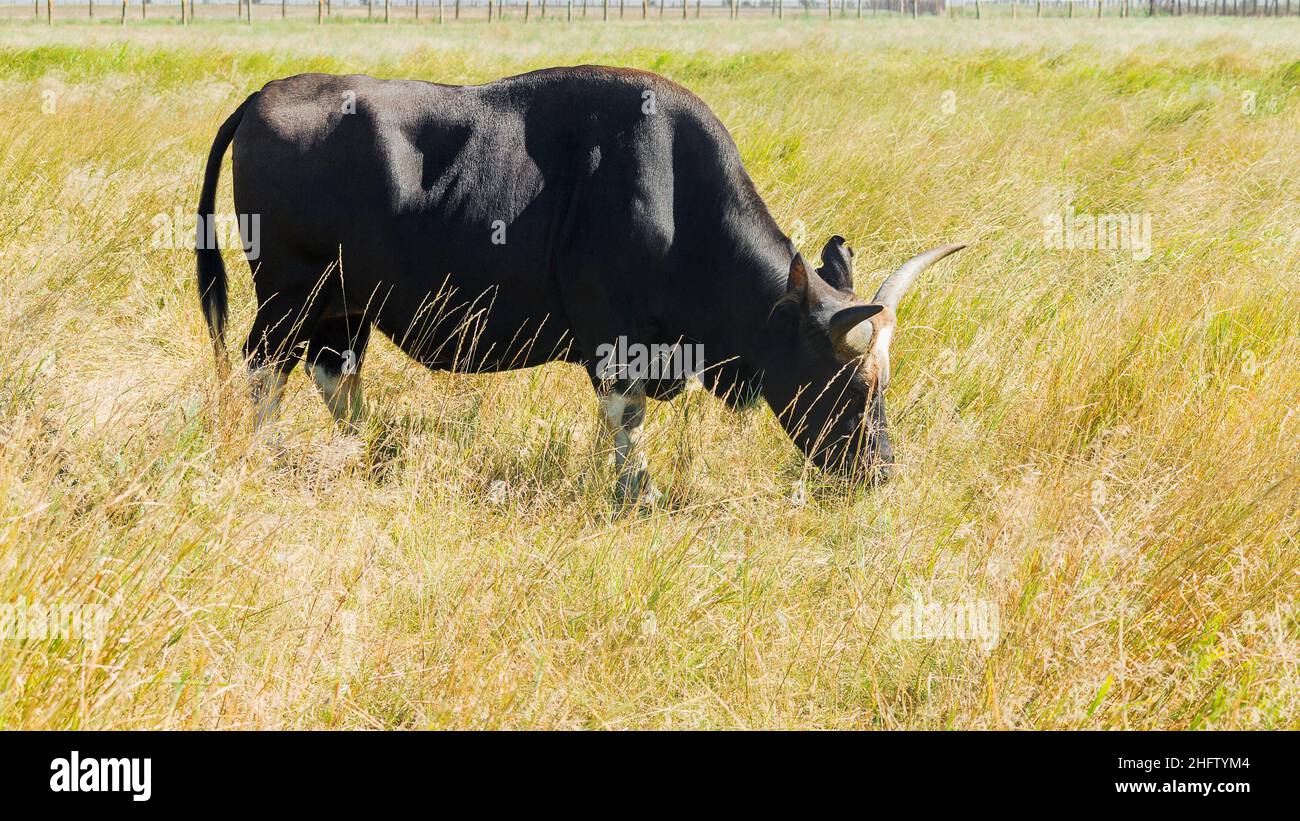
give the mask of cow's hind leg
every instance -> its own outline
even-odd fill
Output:
[[[310,339],[306,360],[306,368],[313,379],[322,398],[337,422],[354,432],[360,429],[365,417],[365,408],[360,377],[360,370],[370,332],[370,323],[360,316],[324,319],[318,324]]]
[[[245,356],[250,374],[255,428],[259,429],[275,420],[288,376],[296,364],[302,341],[310,336],[320,312],[320,300],[309,294],[303,294],[300,300],[276,293],[262,301],[259,287],[259,307],[245,345]]]

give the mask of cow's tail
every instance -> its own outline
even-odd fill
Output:
[[[217,239],[214,211],[217,184],[223,157],[232,140],[248,106],[256,96],[256,92],[236,109],[220,127],[209,152],[197,210],[196,253],[197,278],[200,301],[216,357],[219,374],[224,376],[229,370],[224,337],[228,305],[226,274]]]

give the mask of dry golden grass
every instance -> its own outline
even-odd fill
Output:
[[[1299,25],[1292,21],[893,21],[515,26],[199,25],[0,27],[0,522],[0,602],[83,603],[113,608],[103,642],[0,639],[0,726],[34,728],[582,727],[1133,728],[1295,727],[1300,724],[1297,629],[1300,390],[1300,155],[1296,153]],[[476,83],[537,66],[598,61],[654,69],[698,92],[730,127],[772,211],[812,256],[832,231],[856,247],[860,292],[914,251],[957,238],[973,246],[930,276],[903,307],[891,402],[902,476],[879,493],[833,486],[806,469],[766,408],[734,415],[698,391],[652,409],[651,465],[671,504],[637,516],[613,516],[589,384],[568,365],[492,376],[429,374],[377,341],[364,374],[375,417],[365,438],[337,433],[301,371],[290,382],[278,459],[251,435],[246,412],[213,410],[218,391],[188,252],[154,248],[155,215],[192,213],[206,149],[225,114],[265,80],[309,69]],[[1070,197],[1080,213],[1150,213],[1154,252],[1145,262],[1124,251],[1050,249],[1041,215]],[[998,642],[895,638],[896,607],[987,600],[998,613]],[[228,252],[236,337],[247,328],[253,307],[246,264]],[[227,168],[218,209],[231,210]]]

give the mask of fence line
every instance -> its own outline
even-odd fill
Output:
[[[525,23],[535,20],[578,20],[589,19],[647,19],[652,15],[664,20],[668,8],[680,10],[680,19],[699,18],[703,8],[732,20],[764,14],[781,20],[788,14],[846,19],[890,15],[915,18],[923,16],[982,19],[989,16],[1012,17],[1073,17],[1242,16],[1261,17],[1294,16],[1300,14],[1300,0],[1293,5],[1292,0],[955,0],[731,0],[575,0],[412,0],[405,0],[399,5],[416,21],[430,20],[436,24],[461,20],[465,8],[485,12],[488,23],[509,17]],[[332,19],[354,19],[357,15],[337,14],[335,8],[365,10],[365,20],[377,20],[375,0],[263,0],[235,0],[235,18],[252,23],[255,6],[266,12],[255,15],[261,19],[288,18],[290,7],[308,9],[314,4],[318,25]],[[151,6],[160,12],[178,7],[181,25],[217,13],[216,7],[232,4],[190,0],[163,2],[138,1],[141,20],[148,20]],[[34,15],[52,24],[56,18],[56,0],[33,0]],[[393,0],[382,0],[382,23],[394,21]],[[120,0],[120,23],[127,24],[132,0]],[[95,0],[85,1],[87,19],[95,19]],[[105,0],[98,5],[114,10],[116,0]],[[60,6],[75,9],[80,4],[70,0]],[[617,2],[616,14],[611,11],[611,2]],[[562,14],[555,12],[556,5],[563,5]]]

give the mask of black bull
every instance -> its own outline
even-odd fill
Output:
[[[260,221],[260,257],[250,261],[258,306],[246,347],[260,423],[273,414],[287,375],[305,349],[306,364],[336,418],[356,423],[363,409],[358,372],[372,325],[429,368],[492,372],[566,360],[588,368],[614,441],[621,495],[639,496],[648,486],[637,444],[646,398],[669,398],[683,387],[682,374],[629,375],[607,365],[596,352],[618,345],[692,345],[703,354],[702,383],[734,405],[761,394],[802,450],[821,467],[885,478],[893,461],[884,410],[889,348],[899,299],[922,269],[961,246],[944,246],[913,259],[890,277],[871,304],[853,295],[851,253],[838,236],[826,243],[822,268],[810,272],[757,193],[728,131],[697,96],[658,75],[625,69],[578,67],[541,70],[475,87],[314,74],[274,81],[249,97],[222,125],[211,148],[197,211],[211,222],[222,155],[231,143],[235,209]],[[227,283],[218,248],[201,242],[197,252],[199,290],[214,344],[223,365]]]

